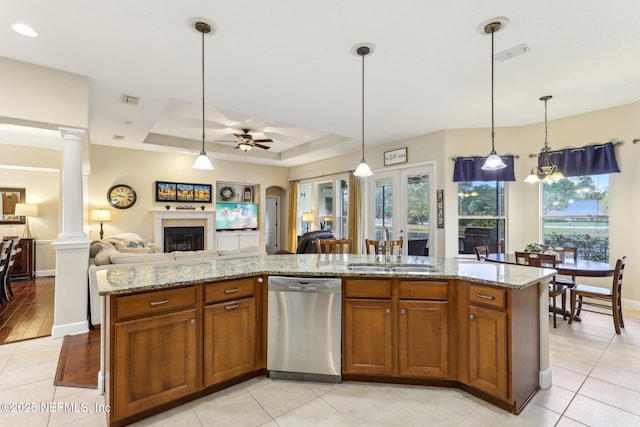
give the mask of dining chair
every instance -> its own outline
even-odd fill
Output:
[[[4,304],[4,302],[8,302],[8,298],[5,294],[4,282],[6,273],[7,273],[12,242],[12,240],[3,240],[0,246],[0,305]]]
[[[489,247],[487,246],[476,246],[474,249],[478,261],[484,261],[489,253]]]
[[[576,264],[578,256],[578,248],[570,246],[549,246],[549,248],[555,252],[559,253],[563,263],[571,263]],[[575,286],[576,282],[575,274],[569,277],[561,275],[557,277],[557,283],[561,283],[571,287]]]
[[[564,320],[567,320],[566,295],[567,289],[570,287],[566,284],[558,283],[556,275],[554,275],[548,285],[549,298],[552,304],[551,309],[553,316],[553,325],[555,329],[557,327],[556,320],[557,310],[556,301],[556,297],[561,296],[562,315]],[[530,266],[541,268],[555,268],[557,260],[555,255],[551,254],[533,253],[529,253],[529,258],[528,262]]]
[[[515,256],[516,262],[517,264],[521,264],[528,265],[529,263],[529,256],[532,252],[515,251]]]
[[[378,254],[379,252],[380,241],[378,240],[365,239],[366,253],[369,254],[373,253],[374,254]],[[373,248],[373,252],[371,252],[371,248]]]
[[[571,324],[575,317],[580,315],[581,310],[604,314],[609,314],[613,316],[614,326],[616,334],[620,334],[624,324],[621,303],[621,296],[623,275],[626,264],[626,256],[617,260],[611,287],[607,288],[578,284],[570,290],[572,311],[568,323]],[[583,309],[583,305],[593,306],[606,309],[611,310],[611,313],[604,313],[601,311]],[[584,301],[583,297],[590,298]]]
[[[347,254],[351,253],[351,239],[317,239],[316,242],[317,254],[325,253],[343,253]]]
[[[382,253],[386,253],[387,243],[390,247],[390,255],[397,255],[396,251],[399,250],[401,255],[401,253],[403,246],[403,239],[399,239],[395,240],[385,241],[365,239],[366,251],[367,254],[371,254],[371,248],[373,248],[373,254],[379,254],[382,247]]]

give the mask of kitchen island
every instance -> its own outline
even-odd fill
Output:
[[[518,413],[540,387],[549,388],[551,381],[548,359],[548,303],[547,282],[555,270],[485,263],[464,259],[440,259],[425,257],[405,257],[392,264],[378,264],[374,255],[313,255],[262,256],[226,260],[206,259],[153,264],[113,265],[95,270],[93,279],[104,297],[103,312],[101,373],[103,377],[106,402],[111,406],[109,425],[124,425],[266,372],[266,278],[271,275],[343,277],[343,375],[345,379],[459,387],[511,412]]]

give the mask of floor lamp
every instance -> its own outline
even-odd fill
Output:
[[[25,216],[25,225],[23,234],[22,238],[32,238],[29,226],[29,217],[38,217],[38,204],[29,204],[17,203],[15,207],[15,216]]]
[[[103,222],[111,222],[111,211],[104,209],[105,210],[99,209],[101,210],[91,210],[91,221],[100,223],[100,240],[102,240],[104,235],[103,226]]]

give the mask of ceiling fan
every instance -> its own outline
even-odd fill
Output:
[[[250,133],[249,135],[250,129],[242,129],[242,133],[234,133],[234,136],[237,138],[238,142],[235,148],[246,152],[250,150],[255,147],[264,149],[266,150],[271,148],[263,143],[273,142],[273,139],[255,139],[255,141]]]

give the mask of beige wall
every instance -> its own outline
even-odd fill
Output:
[[[625,282],[624,298],[638,301],[640,309],[640,260],[635,249],[640,239],[640,226],[637,214],[640,210],[640,144],[632,144],[633,138],[640,138],[640,102],[554,120],[548,121],[548,138],[550,146],[557,149],[610,141],[624,141],[623,145],[616,148],[617,159],[622,172],[611,176],[610,189],[610,247],[611,261],[626,255],[628,260]],[[458,249],[457,212],[457,184],[453,182],[453,156],[487,155],[491,147],[490,129],[452,129],[402,141],[391,142],[383,146],[367,148],[366,159],[374,172],[384,170],[382,152],[401,147],[408,147],[408,166],[432,160],[436,166],[436,188],[445,190],[445,229],[437,232],[437,256],[456,257]],[[519,156],[515,163],[517,181],[507,184],[508,200],[507,209],[509,218],[507,250],[513,251],[523,247],[528,243],[540,240],[540,186],[523,182],[536,161],[527,156],[539,152],[544,143],[544,122],[530,125],[506,128],[495,128],[495,142],[497,151],[501,154],[513,154]],[[354,169],[360,161],[360,153],[347,155],[291,169],[292,179]],[[601,285],[609,285],[611,278],[583,281]]]
[[[194,159],[192,155],[143,151],[92,145],[90,154],[91,164],[91,173],[88,178],[88,209],[106,208],[112,211],[112,222],[104,224],[105,236],[125,232],[134,232],[149,240],[153,240],[153,216],[150,209],[163,209],[167,203],[155,202],[155,181],[163,181],[210,184],[215,187],[216,181],[244,182],[244,164],[240,162],[213,159],[215,171],[198,171],[191,168]],[[267,188],[273,186],[286,188],[289,172],[287,168],[251,164],[247,164],[246,173],[246,183],[260,186],[255,197],[257,202],[261,204],[261,213],[260,224],[265,222],[263,205]],[[116,209],[109,206],[106,197],[107,190],[114,184],[126,184],[134,188],[137,194],[137,203],[129,209]],[[92,241],[99,238],[99,224],[89,223],[86,231]],[[214,204],[203,204],[207,210],[214,210]],[[264,227],[260,227],[262,244],[264,244]],[[171,203],[173,209],[181,203]],[[215,202],[215,191],[212,196]]]

